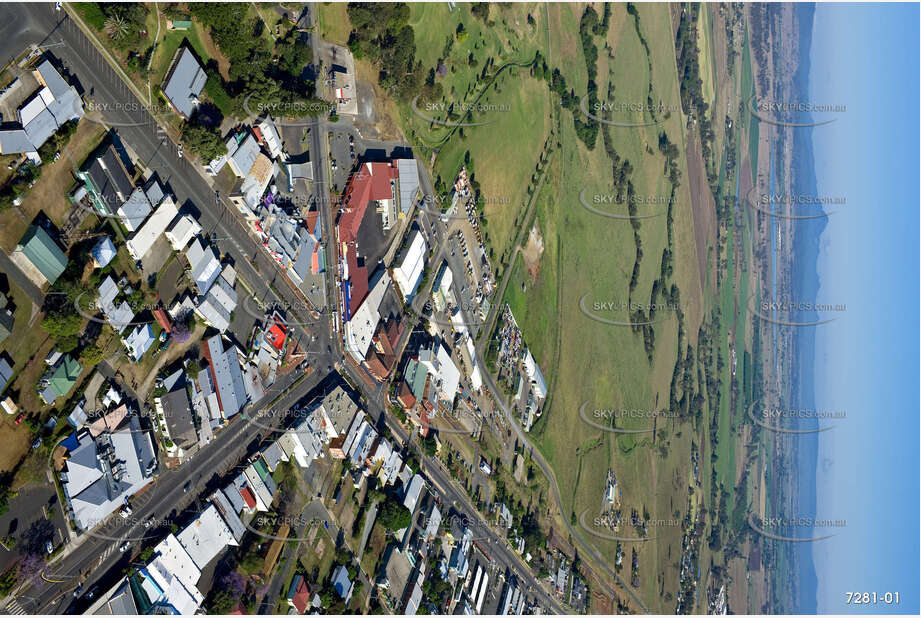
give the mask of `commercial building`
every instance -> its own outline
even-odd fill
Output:
[[[424,238],[419,230],[415,230],[408,249],[401,264],[393,270],[393,278],[407,304],[411,301],[422,278],[425,264],[425,259],[427,248]]]
[[[207,374],[210,378],[211,391],[216,395],[216,401],[223,419],[230,419],[241,410],[247,399],[238,355],[236,349],[232,347],[225,350],[221,336],[217,335],[212,337],[202,344],[203,354],[209,365]]]
[[[61,478],[66,500],[76,525],[82,530],[91,529],[101,522],[124,503],[127,498],[136,493],[151,481],[157,464],[156,456],[149,432],[142,430],[138,417],[132,415],[120,423],[116,429],[102,432],[95,436],[89,431],[74,434],[61,443],[68,451]]]

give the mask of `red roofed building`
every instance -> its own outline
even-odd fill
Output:
[[[257,505],[255,497],[252,491],[247,487],[243,487],[239,489],[242,498],[249,509],[255,509]]]
[[[283,326],[275,322],[265,333],[265,339],[275,348],[280,351],[284,348],[286,336],[286,332]]]
[[[153,314],[156,320],[163,330],[168,334],[170,334],[172,329],[171,326],[171,322],[169,317],[165,310],[161,307],[152,310],[152,314]]]
[[[296,609],[298,614],[305,614],[308,607],[310,592],[304,577],[298,573],[294,578],[288,591],[287,599],[290,606]]]
[[[341,213],[337,226],[337,237],[347,272],[345,287],[343,293],[345,322],[350,320],[368,294],[368,270],[363,264],[359,265],[359,256],[357,252],[357,236],[369,203],[373,201],[387,203],[397,199],[394,182],[400,176],[396,164],[383,162],[366,162],[350,178],[342,200]]]
[[[351,176],[343,200],[343,213],[340,218],[338,226],[339,234],[339,241],[344,243],[353,242],[357,237],[358,231],[368,205],[372,201],[383,201],[396,199],[392,182],[398,178],[399,174],[396,166],[391,163],[370,162],[362,165],[356,173]]]
[[[405,410],[409,410],[415,407],[416,403],[416,399],[406,382],[402,381],[398,392],[397,399]]]

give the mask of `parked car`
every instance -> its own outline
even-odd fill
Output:
[[[119,547],[119,551],[123,553],[127,550],[128,550],[131,544],[131,542],[130,541],[126,541]]]
[[[51,540],[47,540],[45,544],[45,548],[47,553],[50,554],[54,551],[54,548]]]
[[[187,494],[190,489],[191,481],[188,481],[183,487],[183,492]]]
[[[182,143],[179,143],[177,147],[177,154],[178,158],[182,159],[183,157],[183,147]]]
[[[40,447],[42,443],[42,439],[43,438],[39,437],[32,443],[31,448],[34,450]]]
[[[19,425],[22,421],[24,418],[24,413],[20,413],[17,417],[14,422],[17,425]]]

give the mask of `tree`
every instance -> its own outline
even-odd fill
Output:
[[[104,352],[96,343],[91,343],[82,349],[79,356],[79,361],[81,365],[86,367],[97,365],[103,358]]]
[[[70,336],[76,336],[81,331],[82,321],[82,317],[74,311],[57,310],[47,314],[41,323],[42,328],[50,335],[55,338],[59,339]]]
[[[195,153],[200,156],[203,161],[210,161],[227,153],[227,149],[217,128],[210,128],[201,124],[193,122],[186,122],[182,136],[182,141]]]
[[[405,528],[410,525],[412,514],[408,509],[392,497],[388,497],[381,505],[376,519],[389,531],[397,531]]]
[[[488,22],[490,10],[490,2],[479,2],[472,4],[471,11],[472,15],[480,20],[485,23]]]

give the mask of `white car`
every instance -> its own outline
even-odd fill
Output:
[[[178,158],[182,159],[183,157],[183,147],[182,143],[179,143],[177,149],[177,154]]]

